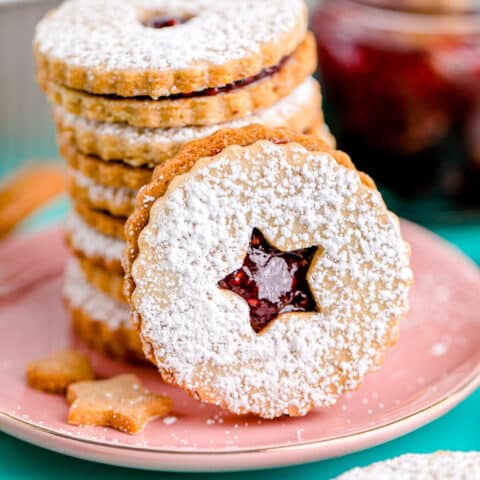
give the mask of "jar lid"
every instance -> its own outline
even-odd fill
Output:
[[[361,2],[392,10],[439,14],[446,13],[463,13],[479,11],[480,9],[480,0],[360,0]]]

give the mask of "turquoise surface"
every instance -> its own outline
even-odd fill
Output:
[[[87,477],[117,479],[165,479],[206,478],[235,480],[247,477],[251,480],[268,478],[285,480],[301,478],[303,480],[328,480],[355,466],[360,466],[409,452],[431,452],[439,450],[480,450],[480,389],[443,417],[416,431],[398,439],[365,451],[339,458],[300,466],[244,473],[198,474],[179,474],[139,471],[107,466],[71,458],[44,450],[0,433],[0,480],[13,478],[60,479],[67,477],[71,480],[82,479]],[[437,233],[455,244],[478,263],[480,263],[480,224],[475,224],[437,226],[432,228]],[[68,207],[68,202],[64,197],[46,207],[25,222],[19,229],[24,232],[31,232],[52,224],[62,218]]]

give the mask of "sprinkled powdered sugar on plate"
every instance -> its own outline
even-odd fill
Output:
[[[133,307],[142,316],[141,333],[154,350],[158,366],[172,374],[176,382],[211,402],[219,404],[236,413],[251,412],[270,418],[284,413],[305,414],[314,406],[330,406],[344,390],[355,388],[366,373],[380,363],[385,349],[397,339],[398,320],[407,310],[407,293],[411,278],[408,246],[402,241],[397,218],[388,212],[378,191],[362,186],[357,171],[340,166],[329,154],[310,152],[297,144],[279,145],[261,141],[249,147],[231,146],[212,159],[201,159],[189,174],[174,178],[165,197],[156,201],[150,212],[150,222],[139,236],[139,253],[132,270],[136,286],[132,299]],[[309,284],[321,313],[287,313],[276,319],[259,335],[251,329],[247,303],[236,295],[219,289],[216,283],[241,265],[253,227],[259,228],[270,242],[284,251],[316,246],[320,247],[309,274]]]
[[[126,245],[124,241],[111,237],[105,235],[97,231],[85,223],[78,214],[73,211],[68,216],[65,226],[65,230],[69,235],[74,248],[85,253],[88,256],[100,256],[104,258],[121,261],[122,256]]]
[[[169,70],[179,70],[208,63],[223,65],[259,52],[264,44],[272,42],[280,43],[284,35],[291,32],[305,13],[304,3],[300,0],[284,0],[280,2],[268,0],[229,0],[227,9],[224,0],[198,0],[187,2],[180,0],[73,0],[65,3],[37,25],[35,41],[40,51],[52,57],[66,60],[72,65],[93,68],[141,71],[146,69]],[[189,21],[174,28],[146,28],[140,19],[148,12],[177,17],[189,17]]]
[[[128,202],[133,203],[138,190],[131,189],[126,187],[116,187],[103,185],[94,181],[80,172],[73,169],[69,169],[69,173],[73,178],[75,183],[79,186],[87,189],[89,197],[93,200],[101,201],[102,200],[107,200],[113,204],[122,205]]]
[[[103,322],[112,329],[116,329],[123,326],[130,327],[130,314],[128,305],[121,303],[109,296],[98,290],[86,280],[76,260],[71,260],[68,264],[65,272],[64,295],[73,308],[80,308],[88,315],[97,321]]]
[[[314,99],[319,96],[319,84],[312,78],[308,78],[289,95],[267,109],[262,110],[244,118],[221,124],[199,127],[163,128],[140,128],[121,123],[104,122],[87,119],[70,113],[61,107],[56,107],[56,111],[61,117],[63,123],[67,126],[78,128],[80,131],[92,133],[96,136],[119,137],[126,139],[130,145],[144,144],[146,146],[153,144],[167,144],[179,142],[184,142],[206,137],[223,128],[236,128],[255,123],[265,124],[272,127],[285,125],[285,121],[307,108],[312,108]]]
[[[436,357],[444,356],[447,352],[449,347],[448,343],[442,343],[438,342],[440,343],[435,343],[431,348],[431,354]]]
[[[166,425],[172,425],[176,423],[177,421],[177,417],[173,416],[168,416],[163,418],[163,423]]]
[[[439,452],[432,454],[407,454],[383,462],[379,462],[364,468],[356,468],[338,477],[337,480],[434,480],[471,480],[480,478],[480,452]]]

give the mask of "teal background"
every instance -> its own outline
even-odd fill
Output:
[[[183,479],[190,478],[222,480],[224,479],[235,480],[246,478],[253,480],[268,478],[287,480],[300,478],[304,480],[328,480],[353,467],[367,465],[373,462],[410,452],[433,452],[439,450],[480,450],[480,389],[443,417],[405,436],[377,447],[343,457],[299,466],[260,471],[212,474],[180,474],[140,471],[108,466],[71,458],[39,448],[0,433],[0,480],[28,478],[44,479],[82,479],[87,477],[119,479]],[[431,229],[458,247],[480,265],[480,221],[466,224],[429,225]],[[20,226],[19,231],[25,233],[31,233],[61,221],[69,207],[68,200],[63,197],[53,202],[31,217]]]

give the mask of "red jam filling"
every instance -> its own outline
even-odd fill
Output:
[[[307,274],[318,247],[311,247],[288,252],[280,251],[268,243],[262,233],[255,227],[252,234],[245,258],[242,266],[218,282],[218,286],[222,289],[229,290],[243,298],[249,306],[251,326],[256,333],[260,333],[267,325],[281,314],[289,312],[319,312],[307,281]]]
[[[202,91],[196,92],[192,92],[188,94],[180,94],[188,97],[203,96],[213,96],[218,94],[232,91],[249,85],[263,79],[271,76],[278,72],[281,68],[287,59],[285,56],[279,63],[273,66],[264,69],[256,75],[241,79],[220,87],[214,87],[206,89]]]
[[[155,16],[153,17],[148,19],[144,23],[145,26],[156,29],[171,27],[185,23],[189,18],[181,17]]]
[[[222,86],[209,88],[203,90],[186,93],[181,93],[157,98],[156,100],[174,100],[188,98],[207,96],[214,96],[218,94],[230,92],[252,84],[268,77],[272,76],[279,71],[290,57],[291,56],[286,56],[277,64],[273,66],[265,68],[256,75],[244,78]],[[129,99],[142,100],[152,100],[151,97],[145,96],[137,96],[135,97],[129,97]],[[106,95],[106,97],[116,99],[125,98],[115,95]]]

